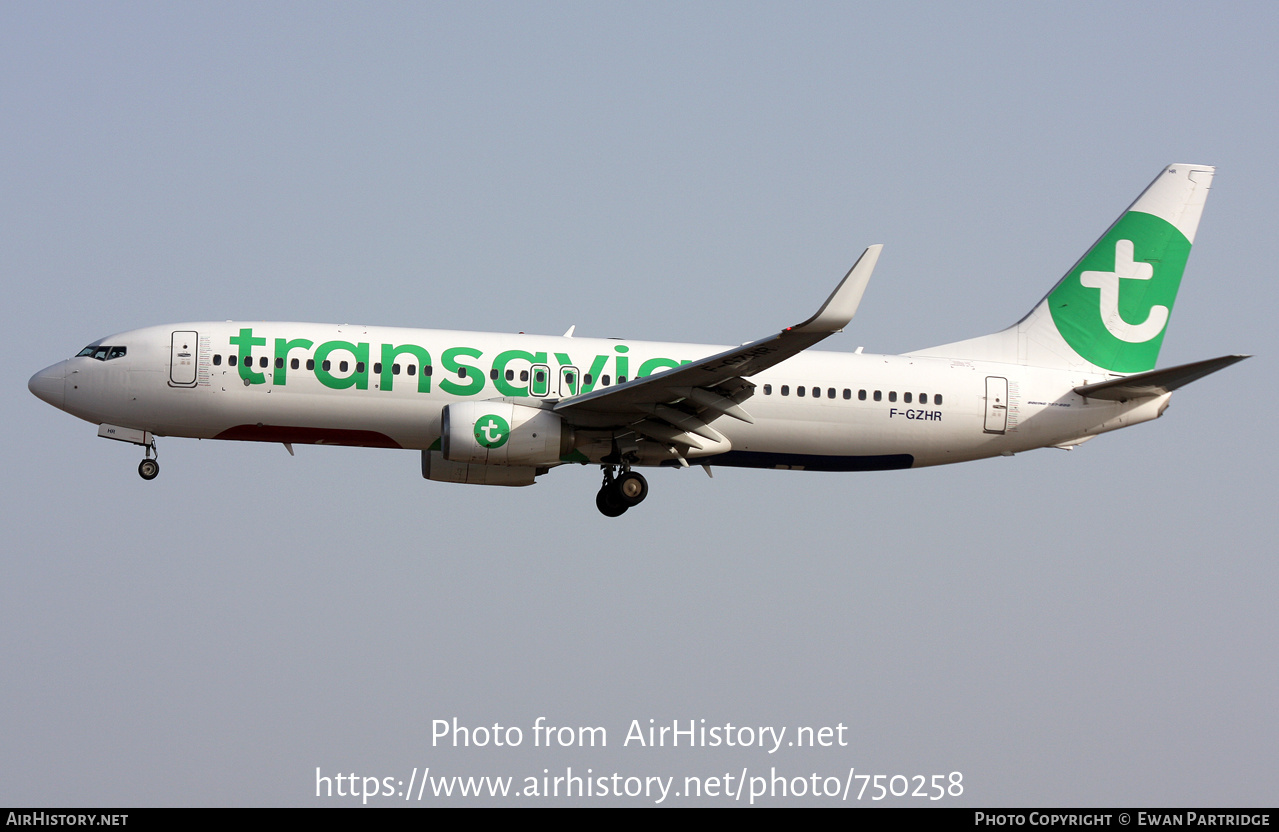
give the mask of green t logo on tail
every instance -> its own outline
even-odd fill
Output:
[[[1079,355],[1095,365],[1114,372],[1131,373],[1153,370],[1191,246],[1180,230],[1161,218],[1130,210],[1105,234],[1048,297],[1052,317],[1060,334]]]
[[[477,420],[474,430],[474,434],[477,441],[482,447],[492,450],[500,447],[506,443],[510,434],[510,427],[506,420],[496,415],[486,415]]]

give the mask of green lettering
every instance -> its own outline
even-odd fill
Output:
[[[476,394],[483,390],[485,382],[484,373],[478,367],[456,361],[457,356],[466,356],[477,359],[482,356],[482,352],[476,348],[464,347],[454,347],[444,351],[442,355],[442,364],[447,372],[457,374],[460,370],[466,373],[466,384],[454,382],[451,378],[443,378],[439,384],[441,390],[452,395],[465,396]]]
[[[315,350],[315,376],[325,386],[334,389],[343,389],[353,387],[363,390],[368,389],[368,361],[369,343],[354,344],[350,342],[334,340],[323,343]],[[324,361],[328,359],[330,354],[338,349],[352,353],[356,364],[355,370],[351,375],[343,377],[336,376],[329,370],[324,369]]]
[[[568,396],[574,396],[581,392],[580,387],[581,382],[580,377],[580,370],[574,365],[567,353],[554,353],[555,356],[560,366],[560,374],[559,374],[561,386],[565,383],[565,377],[564,368],[569,368],[573,370],[572,374],[568,377],[573,380],[568,384],[569,389]]]
[[[671,359],[663,358],[652,358],[642,363],[637,374],[637,378],[641,378],[649,376],[656,370],[662,368],[676,368],[680,366],[680,362]]]
[[[600,381],[600,375],[609,362],[609,355],[596,355],[595,360],[592,360],[590,372],[587,372],[586,376],[582,376],[581,380],[576,391],[572,391],[574,396],[582,392],[591,392]],[[559,361],[560,367],[571,367],[578,369],[577,364],[573,364],[573,359],[569,357],[568,353],[555,353],[555,360]],[[590,376],[590,382],[587,381],[587,376]]]
[[[287,340],[283,338],[276,338],[274,352],[276,366],[273,372],[272,384],[282,386],[287,384],[288,355],[292,349],[309,349],[313,346],[313,342],[307,339],[301,339]]]
[[[251,352],[253,346],[265,346],[266,342],[265,337],[254,337],[252,328],[242,328],[238,336],[232,336],[229,340],[232,345],[239,347],[239,371],[240,377],[251,384],[258,384],[265,383],[264,373],[256,372],[252,369],[252,356]]]
[[[615,363],[617,382],[621,383],[628,378],[629,372],[629,362],[625,354],[629,351],[629,347],[622,345],[618,345],[614,348],[616,353],[618,353]]]
[[[603,355],[598,355],[594,359],[589,372],[582,380],[582,386],[580,392],[584,394],[592,391],[598,383],[600,375],[605,368],[609,356]]]
[[[418,393],[429,393],[431,377],[426,369],[431,366],[431,360],[429,354],[424,348],[414,345],[403,345],[394,347],[388,344],[382,344],[382,370],[380,376],[380,390],[389,391],[393,389],[393,366],[395,358],[402,354],[410,355],[416,358],[418,363]]]
[[[497,376],[493,383],[496,388],[503,396],[518,397],[525,397],[529,395],[528,385],[519,386],[505,378],[507,364],[511,361],[517,359],[526,360],[531,364],[544,363],[548,360],[546,352],[532,353],[521,350],[509,350],[501,353],[495,358],[492,369],[497,370]]]

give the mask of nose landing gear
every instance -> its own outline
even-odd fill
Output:
[[[597,509],[607,517],[618,517],[629,508],[639,504],[646,498],[648,491],[647,481],[642,475],[624,466],[605,465],[601,466],[604,474],[603,483],[596,497]]]

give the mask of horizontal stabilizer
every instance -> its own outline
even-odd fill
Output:
[[[1248,355],[1230,355],[1164,369],[1150,371],[1108,381],[1076,387],[1075,392],[1086,397],[1118,401],[1123,401],[1163,395],[1249,357]]]

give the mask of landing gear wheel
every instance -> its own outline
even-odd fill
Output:
[[[149,458],[143,460],[138,467],[138,474],[145,480],[153,480],[158,476],[159,470],[158,461]]]
[[[613,487],[616,491],[619,501],[628,508],[639,504],[646,498],[648,491],[648,485],[645,478],[639,473],[632,471],[628,471],[616,479]]]
[[[607,517],[618,517],[627,510],[628,506],[621,502],[617,491],[614,487],[605,486],[597,493],[596,504],[599,511]]]

